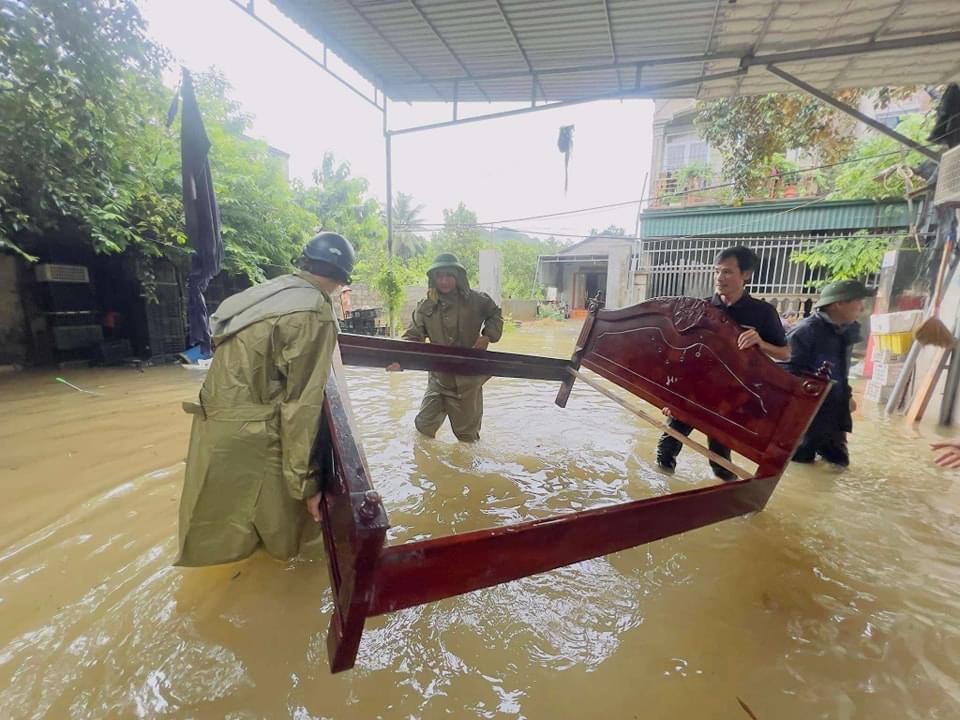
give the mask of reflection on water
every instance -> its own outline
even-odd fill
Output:
[[[192,570],[173,568],[177,503],[190,422],[178,402],[196,392],[200,377],[179,368],[71,372],[68,380],[101,395],[85,395],[53,382],[52,372],[0,380],[0,485],[7,494],[0,538],[0,708],[10,718],[272,718],[477,717],[746,718],[739,696],[761,720],[825,718],[960,718],[960,548],[958,544],[960,482],[932,466],[917,433],[865,410],[853,441],[854,469],[841,473],[820,467],[792,467],[764,512],[535,577],[370,620],[354,671],[331,677],[327,670],[325,635],[331,604],[321,547],[314,543],[299,560],[281,564],[262,555],[232,565]],[[455,443],[447,427],[434,441],[418,438],[411,424],[426,380],[423,374],[349,370],[350,391],[373,475],[391,516],[390,543],[509,523],[711,483],[705,460],[686,451],[673,478],[660,475],[650,464],[657,433],[589,388],[576,387],[566,410],[553,405],[557,385],[496,378],[487,385],[482,440],[474,446]],[[506,336],[498,349],[569,356],[579,327],[565,323],[523,328]]]

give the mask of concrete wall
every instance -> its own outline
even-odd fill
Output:
[[[611,249],[608,256],[606,288],[606,299],[605,306],[610,309],[617,309],[625,307],[630,304],[630,296],[632,248],[627,245]]]
[[[667,127],[671,122],[675,115],[692,110],[696,102],[691,99],[673,99],[669,100],[657,100],[655,103],[650,171],[647,190],[648,196],[655,189],[657,180],[660,173],[664,158]]]
[[[17,274],[17,263],[21,261],[11,255],[0,254],[0,365],[24,365],[27,357],[27,339],[25,331],[26,327]]]
[[[502,261],[501,254],[498,250],[490,249],[482,249],[479,253],[479,285],[478,290],[487,294],[499,305],[502,301],[501,284],[501,273]]]
[[[538,301],[534,300],[522,300],[508,299],[503,302],[502,308],[504,317],[509,317],[517,321],[532,321],[537,319],[537,309]]]
[[[356,283],[351,286],[351,305],[353,309],[370,308],[380,308],[384,306],[381,296],[376,289],[362,283]],[[401,327],[407,327],[418,302],[426,297],[427,286],[409,286],[404,289],[406,293],[404,305],[400,315]]]

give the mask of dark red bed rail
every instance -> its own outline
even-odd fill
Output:
[[[348,669],[353,666],[374,589],[375,573],[383,549],[388,524],[387,517],[378,493],[373,489],[365,457],[352,429],[349,408],[336,374],[331,372],[325,391],[324,414],[315,460],[319,462],[323,495],[321,506],[323,540],[327,556],[334,606],[327,637],[328,653],[332,673]]]
[[[561,381],[557,404],[566,405],[574,380],[568,368],[587,368],[724,442],[759,465],[756,475],[750,479],[522,523],[385,547],[387,516],[372,485],[364,456],[353,432],[343,379],[333,372],[328,383],[324,421],[318,445],[323,487],[323,527],[335,607],[327,643],[333,673],[352,668],[366,618],[480,589],[643,544],[763,508],[830,385],[823,377],[795,377],[783,371],[756,348],[741,352],[735,344],[739,330],[725,314],[702,301],[684,298],[662,298],[622,310],[593,312],[587,317],[571,361],[504,353],[495,353],[352,335],[340,335],[340,350],[345,364],[384,368],[394,361],[409,369]]]
[[[348,365],[384,368],[391,362],[398,362],[404,370],[429,370],[464,375],[486,375],[503,377],[560,381],[567,377],[568,360],[563,359],[460,348],[359,335],[340,334],[339,345],[344,364]]]

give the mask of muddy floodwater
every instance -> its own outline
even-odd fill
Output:
[[[354,671],[330,676],[324,639],[332,604],[322,549],[314,544],[298,560],[279,563],[260,553],[246,561],[208,569],[174,569],[177,508],[190,425],[178,403],[196,394],[201,374],[174,366],[28,373],[0,377],[0,716],[7,718],[338,718],[750,718],[740,701],[760,720],[960,718],[960,474],[932,467],[927,435],[865,407],[855,416],[851,471],[792,465],[765,511],[574,566],[369,621]],[[412,423],[426,376],[350,369],[348,383],[371,470],[391,517],[391,543],[498,525],[711,483],[705,459],[686,450],[673,477],[662,476],[652,464],[657,432],[581,383],[563,411],[553,404],[556,384],[496,379],[486,385],[483,437],[475,446],[456,444],[447,426],[434,441],[417,438]],[[579,327],[573,322],[514,329],[496,349],[569,357]],[[96,396],[54,381],[57,374]]]

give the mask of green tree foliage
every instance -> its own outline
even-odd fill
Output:
[[[143,77],[156,77],[165,61],[164,53],[146,38],[143,21],[133,3],[120,0],[32,0],[5,3],[0,11],[0,114],[4,121],[0,139],[0,246],[18,250],[23,241],[39,234],[56,232],[64,237],[87,237],[96,249],[109,252],[123,249],[131,242],[179,242],[182,238],[167,223],[175,208],[162,197],[163,181],[149,164],[149,143],[159,133],[157,84],[144,88]],[[146,162],[148,172],[140,172]]]
[[[378,288],[389,307],[391,296],[397,295],[395,313],[402,307],[403,297],[396,288],[426,283],[426,272],[435,256],[444,252],[454,252],[467,270],[471,285],[476,286],[479,281],[479,254],[481,249],[498,249],[502,256],[501,289],[504,297],[530,299],[540,297],[541,291],[536,282],[537,262],[540,255],[555,254],[561,245],[554,239],[542,240],[525,235],[521,232],[501,229],[493,232],[479,227],[475,213],[460,202],[457,208],[444,210],[445,227],[433,234],[429,242],[417,243],[418,249],[403,256],[397,253],[393,259],[388,259],[384,242],[366,247],[360,258],[359,268],[355,275],[360,281],[369,283]],[[403,195],[403,200],[394,205],[416,210],[412,215],[418,220],[405,222],[406,228],[418,224],[420,208],[409,195]],[[611,232],[622,233],[622,228],[608,228]]]
[[[560,246],[558,242],[552,238],[548,240],[528,239],[508,239],[499,246],[503,257],[502,272],[502,293],[504,298],[521,299],[533,299],[542,297],[542,289],[536,281],[537,265],[539,256],[556,254]]]
[[[603,231],[598,231],[595,227],[590,230],[589,236],[602,236],[623,237],[627,237],[626,231],[623,227],[610,224]]]
[[[442,229],[435,233],[431,243],[431,250],[434,255],[443,252],[454,253],[466,269],[470,283],[475,286],[479,280],[479,250],[492,247],[492,243],[478,226],[477,216],[461,202],[456,209],[443,211],[444,225]]]
[[[5,129],[0,135],[0,246],[28,257],[31,245],[40,238],[87,244],[98,252],[115,253],[131,250],[146,256],[166,255],[184,262],[188,256],[181,199],[179,120],[167,128],[166,115],[173,92],[159,80],[168,56],[148,39],[134,0],[16,0],[0,5],[0,111]],[[271,156],[267,144],[247,137],[252,120],[231,97],[226,79],[215,73],[194,73],[195,89],[211,144],[210,161],[221,214],[227,270],[259,280],[288,270],[311,233],[320,229],[338,231],[358,248],[357,280],[379,287],[396,312],[399,287],[423,283],[431,258],[443,250],[456,253],[468,269],[471,282],[478,282],[479,249],[498,246],[504,254],[504,292],[511,297],[534,297],[537,256],[556,248],[518,233],[502,236],[478,229],[476,215],[462,204],[444,212],[445,226],[428,241],[420,232],[422,206],[401,192],[395,201],[396,259],[388,260],[383,212],[364,179],[351,175],[350,166],[327,153],[309,183],[287,182],[279,161]]]
[[[337,163],[334,154],[327,151],[324,155],[321,167],[314,171],[311,185],[305,186],[297,181],[293,183],[298,204],[319,219],[319,229],[337,232],[348,238],[362,257],[369,250],[386,244],[386,227],[382,217],[380,204],[368,195],[368,182],[364,178],[352,176],[349,162]]]
[[[0,246],[16,249],[42,237],[89,244],[98,252],[114,253],[132,249],[147,256],[163,254],[186,258],[180,175],[179,123],[166,127],[166,112],[173,94],[159,79],[167,57],[145,37],[143,20],[131,0],[38,0],[4,4],[0,29],[0,113],[4,119],[4,132],[0,136]],[[244,136],[251,121],[229,97],[227,83],[216,73],[194,76],[200,109],[212,144],[210,160],[220,207],[227,269],[256,279],[288,268],[318,219],[297,205],[277,160],[270,158],[266,144]]]
[[[868,276],[879,271],[885,254],[893,238],[889,236],[872,236],[865,229],[850,237],[837,238],[815,246],[801,253],[794,253],[791,258],[793,262],[803,263],[812,269],[825,269],[825,277],[814,283],[814,287],[821,288],[829,282],[852,279],[863,280]]]
[[[407,268],[397,258],[384,263],[373,280],[373,285],[379,293],[385,304],[388,312],[389,324],[391,334],[395,334],[403,320],[400,316],[405,300],[407,285],[411,284]]]
[[[928,159],[916,151],[908,150],[895,140],[884,135],[871,133],[858,140],[850,156],[852,162],[841,167],[834,180],[834,190],[828,197],[835,200],[869,198],[876,199],[903,198],[909,175],[908,169],[920,166]],[[934,122],[933,117],[926,117],[920,113],[912,113],[897,125],[896,131],[918,142],[925,143]],[[911,186],[922,184],[922,180],[911,181]]]
[[[244,136],[252,120],[229,95],[229,86],[221,75],[210,73],[194,77],[198,100],[211,144],[210,163],[221,216],[221,229],[225,246],[225,266],[228,271],[243,274],[256,281],[288,271],[317,224],[317,217],[296,203],[296,195],[285,177],[280,160],[271,156],[266,143]],[[173,163],[179,173],[179,144],[174,140],[172,150],[175,157]]]
[[[733,183],[734,196],[741,198],[756,194],[770,174],[770,166],[776,154],[800,147],[814,149],[818,158],[830,163],[844,156],[852,142],[846,129],[848,125],[837,112],[828,108],[814,98],[798,94],[769,93],[761,96],[745,96],[697,102],[695,122],[701,134],[721,155],[723,162],[723,176]],[[844,100],[855,100],[858,95],[848,94]]]
[[[723,176],[733,184],[732,198],[737,201],[749,196],[758,196],[778,158],[791,149],[803,149],[816,163],[831,164],[848,158],[856,140],[853,131],[856,122],[845,114],[822,103],[814,98],[798,93],[785,94],[771,93],[759,96],[730,98],[697,102],[695,122],[702,137],[720,152],[723,162]],[[884,108],[893,101],[911,98],[919,89],[915,86],[883,87],[868,91],[856,89],[843,90],[835,94],[836,99],[856,107],[864,97],[870,97],[875,108]],[[816,178],[816,187],[822,187],[831,180],[829,175]]]
[[[395,255],[404,260],[409,260],[426,252],[428,245],[427,239],[418,232],[422,230],[422,220],[421,213],[425,207],[421,204],[415,204],[412,196],[399,191],[393,206],[394,248]]]

